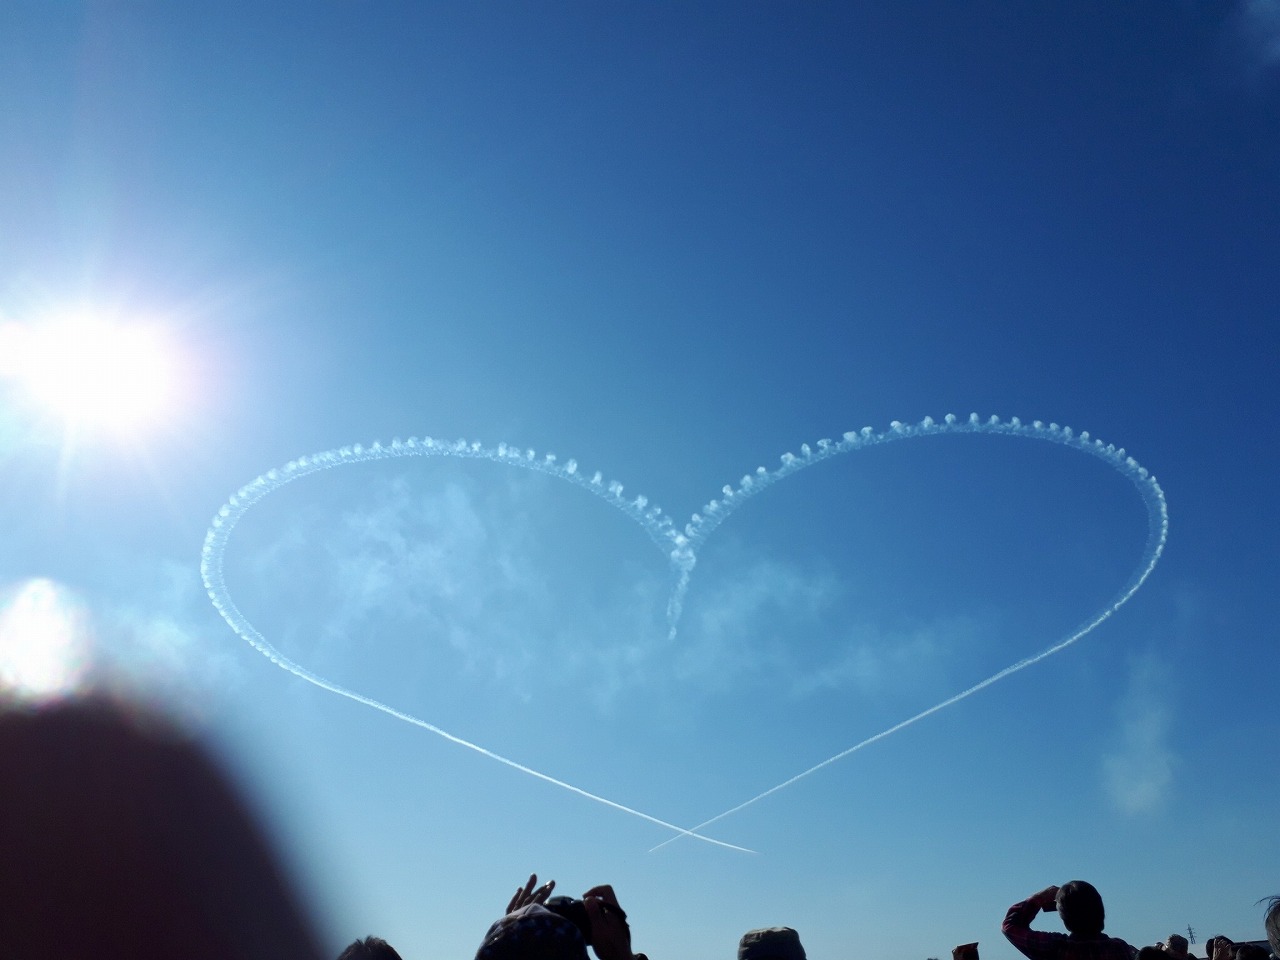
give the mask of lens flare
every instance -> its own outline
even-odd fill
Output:
[[[43,578],[28,580],[0,595],[0,694],[24,700],[42,701],[70,693],[80,685],[88,668],[88,623],[83,610],[67,589],[52,581]]]

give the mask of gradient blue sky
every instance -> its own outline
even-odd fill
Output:
[[[637,946],[658,960],[730,957],[744,929],[795,925],[813,956],[924,960],[979,939],[985,960],[1013,960],[997,929],[1007,905],[1048,884],[1084,876],[1107,898],[1110,933],[1144,945],[1193,924],[1199,936],[1260,937],[1259,897],[1277,892],[1277,691],[1276,320],[1280,294],[1280,6],[1271,0],[1008,3],[903,2],[890,4],[4,3],[0,14],[0,321],[30,325],[71,309],[164,326],[180,349],[184,390],[166,425],[129,443],[75,436],[6,389],[0,424],[0,586],[11,595],[39,577],[81,608],[98,669],[174,710],[216,745],[272,827],[331,948],[376,931],[411,958],[469,957],[515,885],[534,869],[571,892],[611,881],[631,916]],[[649,854],[669,833],[526,776],[282,672],[233,634],[205,599],[197,567],[209,518],[237,487],[297,456],[355,442],[423,435],[529,446],[620,481],[682,522],[728,483],[822,436],[969,411],[1065,423],[1126,448],[1163,483],[1172,514],[1168,553],[1136,598],[1082,642],[715,825],[713,835],[759,852],[740,854],[685,839]],[[981,436],[926,438],[826,462],[771,489],[729,519],[701,552],[677,640],[666,638],[667,561],[630,519],[564,482],[487,462],[432,459],[359,464],[289,484],[246,514],[226,553],[234,599],[272,642],[310,668],[547,773],[664,819],[691,826],[1051,644],[1106,604],[1142,557],[1146,514],[1130,483],[1100,461],[1048,444]]]

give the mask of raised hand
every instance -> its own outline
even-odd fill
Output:
[[[507,907],[506,913],[510,913],[532,903],[541,904],[545,903],[555,886],[555,880],[550,880],[535,889],[537,882],[537,874],[531,874],[526,884],[522,887],[518,887]]]
[[[583,894],[583,901],[591,926],[591,940],[594,951],[599,960],[633,960],[634,955],[631,946],[631,935],[625,912],[621,907],[611,886],[606,884],[594,887]]]

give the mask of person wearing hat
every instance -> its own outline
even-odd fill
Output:
[[[806,960],[806,955],[796,930],[788,927],[772,927],[752,930],[743,935],[739,943],[738,960]]]

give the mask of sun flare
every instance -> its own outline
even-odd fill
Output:
[[[84,611],[67,589],[48,579],[32,579],[0,593],[0,698],[15,697],[21,700],[43,700],[70,692],[80,683],[88,667],[88,627]]]
[[[62,419],[70,427],[132,432],[151,425],[169,415],[176,397],[175,355],[158,328],[103,321],[95,318],[79,318],[38,324],[0,324],[0,376],[15,382],[34,404]]]

